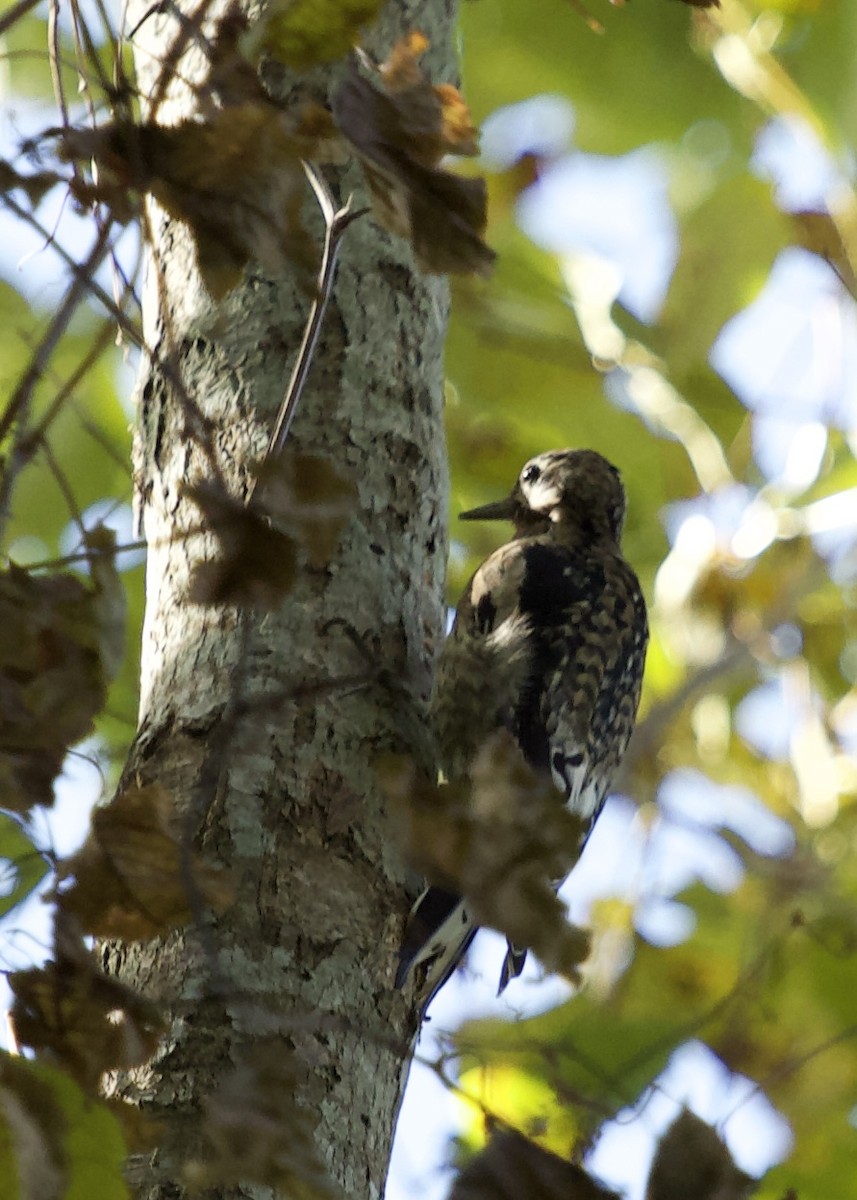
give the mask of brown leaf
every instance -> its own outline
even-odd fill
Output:
[[[441,104],[441,143],[444,153],[472,156],[478,155],[478,129],[473,123],[469,110],[460,92],[450,84],[435,85],[434,90]]]
[[[238,1065],[224,1080],[216,1096],[205,1101],[203,1131],[209,1144],[205,1159],[193,1161],[185,1167],[185,1181],[192,1190],[223,1187],[238,1183],[258,1183],[296,1200],[329,1200],[339,1194],[318,1159],[314,1139],[315,1120],[307,1108],[296,1105],[297,1079],[293,1054],[280,1038],[244,1048]]]
[[[164,1133],[164,1123],[155,1119],[135,1104],[121,1099],[115,1096],[105,1097],[101,1095],[101,1102],[117,1121],[121,1129],[125,1145],[130,1154],[147,1153],[156,1149],[163,1139]]]
[[[445,153],[472,154],[477,151],[476,132],[463,99],[452,85],[431,86],[417,62],[428,43],[420,33],[412,33],[395,45],[387,62],[375,68],[364,62],[365,75],[352,60],[349,75],[334,96],[333,109],[335,123],[356,149],[366,176],[375,217],[382,226],[412,241],[418,266],[430,273],[458,272],[488,274],[495,256],[482,240],[487,220],[487,198],[484,180],[458,177],[437,165]]]
[[[237,1],[231,3],[219,19],[209,45],[207,87],[199,90],[201,108],[206,102],[208,89],[222,106],[235,105],[248,101],[268,102],[256,65],[241,51],[251,25],[247,14]]]
[[[315,567],[325,567],[337,548],[342,531],[356,505],[357,489],[354,483],[340,475],[329,460],[320,455],[301,453],[287,450],[272,461],[264,463],[258,471],[260,501],[275,523],[300,545],[309,563]]]
[[[296,104],[289,110],[290,130],[304,159],[310,159],[317,164],[331,164],[342,165],[348,160],[349,152],[347,144],[340,134],[334,122],[332,114],[329,109],[314,101],[307,101]]]
[[[191,581],[189,593],[191,601],[202,604],[228,604],[251,607],[263,610],[277,608],[297,579],[298,549],[296,541],[286,533],[271,527],[264,514],[229,495],[219,484],[206,480],[184,487],[184,492],[201,510],[207,526],[215,533],[220,543],[220,558],[197,566]]]
[[[171,128],[145,123],[117,122],[94,130],[72,129],[65,134],[60,150],[65,158],[92,158],[99,166],[99,183],[77,197],[83,201],[99,199],[111,205],[122,219],[122,197],[131,191],[144,191],[153,195],[168,213],[188,225],[195,241],[200,274],[213,297],[219,299],[239,282],[245,264],[255,260],[271,275],[295,265],[308,273],[315,267],[315,249],[299,218],[305,182],[301,159],[307,144],[293,133],[292,119],[264,99],[250,100],[214,110],[207,121],[185,121]]]
[[[696,1200],[746,1200],[756,1190],[757,1181],[743,1172],[735,1165],[727,1149],[713,1128],[685,1108],[660,1139],[647,1184],[646,1200],[686,1200],[691,1196]]]
[[[41,968],[14,972],[7,978],[14,997],[11,1015],[18,1043],[34,1048],[38,1055],[64,1068],[89,1093],[95,1095],[103,1072],[113,1069],[126,1069],[145,1062],[153,1054],[164,1027],[159,1011],[149,1001],[98,970],[93,955],[87,949],[74,920],[61,912],[56,915],[54,957]]]
[[[0,160],[0,194],[19,189],[24,192],[32,208],[36,208],[44,197],[61,179],[56,173],[48,171],[36,172],[28,176],[20,175],[7,160]]]
[[[503,932],[515,945],[531,948],[547,967],[576,979],[576,968],[589,954],[589,934],[567,922],[566,909],[556,894],[556,882],[566,876],[578,858],[583,823],[567,811],[553,786],[538,779],[529,768],[510,734],[505,729],[490,736],[474,761],[470,781],[435,787],[419,775],[409,759],[391,755],[377,763],[381,786],[404,819],[403,843],[408,860],[434,883],[467,896],[475,920]]]
[[[282,4],[267,4],[258,21],[252,24],[238,3],[232,3],[220,19],[211,42],[207,87],[218,97],[221,106],[240,104],[249,101],[270,104],[270,98],[262,83],[258,68],[247,56],[254,50],[261,48],[269,21],[276,22],[278,10],[282,11]],[[334,125],[330,111],[317,101],[290,100],[288,110],[278,110],[285,129],[293,139],[299,157],[318,163],[342,163],[347,157],[346,148]],[[370,3],[377,6],[379,0],[357,0],[357,5]],[[343,47],[340,57],[345,56],[351,44]],[[284,1],[294,10],[294,0]],[[336,6],[341,16],[345,6]]]
[[[14,566],[0,575],[0,795],[4,808],[24,813],[34,804],[51,805],[53,780],[60,770],[67,750],[91,731],[94,718],[104,703],[108,683],[118,668],[124,646],[124,593],[110,555],[99,558],[91,588],[67,572],[38,577]]]
[[[457,1176],[447,1200],[570,1200],[620,1200],[617,1195],[603,1187],[580,1167],[556,1156],[512,1129],[493,1133],[486,1148],[472,1159]]]
[[[189,921],[192,915],[188,895],[191,884],[215,911],[223,911],[232,900],[232,887],[225,872],[203,865],[195,854],[183,857],[180,843],[169,828],[173,807],[170,795],[157,784],[145,787],[133,786],[116,796],[109,805],[94,808],[89,836],[81,849],[60,865],[59,881],[74,877],[75,882],[58,895],[62,911],[75,915],[85,933],[128,940],[149,940]]]

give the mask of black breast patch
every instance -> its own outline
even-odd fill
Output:
[[[545,630],[552,626],[565,624],[567,610],[577,603],[598,598],[606,584],[603,566],[594,559],[575,554],[560,545],[535,543],[524,551],[525,570],[520,592],[520,611],[531,617],[536,628]]]

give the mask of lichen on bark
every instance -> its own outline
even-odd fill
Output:
[[[305,567],[279,609],[265,614],[192,604],[187,593],[194,566],[216,550],[184,488],[207,473],[207,458],[189,425],[187,398],[204,418],[221,476],[237,497],[246,494],[254,461],[262,454],[300,339],[309,299],[292,274],[268,279],[251,265],[239,287],[215,305],[199,279],[186,227],[153,205],[149,213],[154,236],[145,303],[147,356],[140,382],[135,471],[140,513],[149,547],[139,728],[125,777],[162,782],[175,796],[177,825],[198,852],[232,870],[237,899],[230,909],[152,943],[102,945],[105,969],[166,1005],[173,1018],[169,1034],[152,1063],[114,1081],[117,1092],[166,1122],[159,1153],[135,1158],[131,1174],[140,1196],[175,1196],[183,1161],[198,1151],[201,1104],[252,1045],[272,1036],[293,1048],[299,1103],[311,1113],[321,1160],[347,1196],[380,1196],[416,1016],[391,982],[410,885],[375,778],[372,761],[384,748],[412,749],[441,629],[447,484],[442,422],[444,337],[449,300],[445,280],[420,274],[406,245],[363,218],[348,231],[319,350],[292,434],[294,447],[324,455],[357,486],[359,502],[327,567]],[[398,2],[386,6],[368,47],[380,57],[406,28],[420,27],[432,41],[429,69],[437,80],[453,77],[450,4]],[[134,40],[143,95],[150,93],[176,26],[172,7],[145,20]],[[169,123],[194,112],[193,90],[176,83],[157,115]],[[340,197],[362,186],[352,164],[328,176]],[[182,64],[181,78],[199,78],[206,64],[195,44]],[[315,93],[326,93],[336,77],[337,68],[311,77]],[[308,193],[305,219],[320,243],[320,227]],[[295,82],[280,78],[281,95]]]

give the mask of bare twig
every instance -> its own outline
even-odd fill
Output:
[[[110,78],[105,72],[100,55],[77,0],[72,0],[70,7],[75,37],[75,47],[78,66],[78,73],[85,95],[85,100],[93,127],[97,125],[97,119],[90,81],[87,72],[91,71],[97,81],[99,92],[105,97],[110,95],[112,86]]]
[[[769,1095],[773,1086],[796,1074],[805,1066],[824,1053],[839,1046],[843,1042],[857,1037],[857,1025],[852,1024],[800,1054],[785,1060],[761,1079],[755,1082],[753,1088],[739,1100],[728,1114],[719,1122],[722,1128],[740,1108],[759,1095]]]
[[[107,245],[109,230],[105,229],[100,232],[84,264],[74,264],[74,277],[68,288],[60,306],[54,315],[8,403],[0,421],[0,440],[5,437],[18,417],[20,410],[28,401],[34,387],[45,371],[46,365],[67,327],[72,315],[88,289],[90,278],[102,259]]]
[[[34,573],[38,571],[56,571],[64,567],[83,562],[91,562],[94,558],[103,557],[113,558],[124,553],[137,552],[151,548],[146,540],[142,539],[113,547],[102,549],[92,547],[60,557],[25,564],[29,573]]]
[[[60,65],[59,8],[59,0],[51,0],[48,16],[48,38],[50,70],[55,99],[61,115],[63,128],[67,128],[69,124],[68,111],[62,80]]]
[[[272,432],[266,457],[267,462],[281,454],[292,424],[314,356],[321,328],[331,295],[337,260],[343,235],[350,224],[364,214],[365,210],[351,210],[351,195],[343,207],[336,208],[332,194],[323,176],[314,164],[304,160],[303,166],[320,208],[325,222],[325,238],[316,294],[313,300],[300,349]]]
[[[0,420],[0,442],[7,435],[11,428],[17,424],[16,442],[0,482],[0,527],[7,517],[15,477],[26,456],[21,454],[22,444],[26,434],[26,418],[33,391],[43,374],[52,355],[90,284],[90,279],[105,254],[109,241],[110,227],[109,222],[100,232],[89,255],[83,264],[75,264],[74,276],[59,307],[31,358],[28,366],[13,393]]]
[[[86,538],[86,530],[80,510],[70,484],[65,474],[54,455],[49,443],[45,441],[42,445],[42,453],[66,503],[70,517],[77,529],[83,542]]]
[[[93,277],[86,275],[88,268],[86,263],[81,265],[49,232],[28,210],[17,203],[8,192],[0,195],[0,202],[17,217],[36,231],[61,259],[78,280],[82,279],[85,289],[103,305],[105,309],[133,345],[146,349],[140,332],[129,319],[117,306],[115,302]],[[106,231],[102,229],[102,235],[106,235]]]
[[[82,380],[86,378],[98,358],[113,338],[113,329],[112,324],[105,323],[96,335],[83,358],[71,375],[64,381],[36,427],[30,430],[24,437],[21,448],[22,452],[31,455],[47,434],[50,425],[60,413],[69,398]]]
[[[21,0],[4,16],[0,17],[0,35],[2,35],[18,21],[39,4],[42,0]]]
[[[197,41],[202,47],[207,57],[210,57],[210,45],[202,30],[203,24],[214,4],[214,0],[201,0],[192,11],[186,14],[171,0],[160,0],[151,6],[129,34],[127,40],[132,41],[143,24],[151,15],[168,13],[179,22],[179,31],[159,61],[160,71],[147,104],[149,121],[154,122],[158,111],[165,99],[169,85],[174,80],[183,78],[178,71],[178,65],[192,41]],[[192,91],[196,88],[187,80],[183,80]]]

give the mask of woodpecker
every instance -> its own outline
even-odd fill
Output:
[[[509,729],[529,767],[555,787],[558,799],[586,824],[580,850],[597,819],[632,732],[640,695],[648,636],[646,606],[638,580],[619,548],[627,498],[617,469],[596,451],[567,449],[546,452],[526,462],[509,497],[460,514],[463,520],[508,520],[514,524],[514,538],[491,554],[472,576],[458,605],[453,626],[440,654],[430,712],[439,766],[448,781],[465,780],[479,748],[494,730]],[[450,891],[430,886],[415,903],[407,923],[396,982],[401,987],[412,969],[420,966],[425,976],[420,992],[423,1011],[460,961],[477,931],[465,899]],[[497,994],[523,969],[527,950],[509,945]]]

